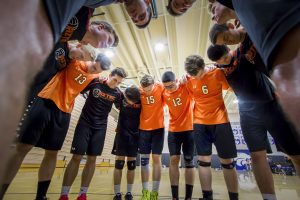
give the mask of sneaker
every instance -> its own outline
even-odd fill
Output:
[[[150,200],[158,200],[158,192],[156,191],[152,191],[150,194]]]
[[[85,193],[81,194],[81,195],[77,197],[77,200],[87,200],[87,195]]]
[[[129,192],[127,192],[125,196],[125,200],[133,200],[133,195]]]
[[[150,191],[148,190],[143,189],[142,191],[142,195],[141,200],[150,200]]]
[[[69,200],[68,195],[61,195],[59,199],[60,200]]]
[[[122,196],[121,193],[119,193],[115,195],[113,199],[114,200],[122,200]]]

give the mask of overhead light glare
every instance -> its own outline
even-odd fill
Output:
[[[109,58],[110,58],[114,57],[115,53],[111,50],[106,50],[104,54]]]
[[[164,50],[166,45],[162,43],[157,43],[155,46],[155,51],[160,52]]]

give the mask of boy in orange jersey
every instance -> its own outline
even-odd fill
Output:
[[[62,147],[68,128],[72,109],[73,109],[75,98],[101,71],[109,69],[111,63],[109,59],[100,53],[94,61],[87,61],[87,62],[72,60],[68,66],[55,75],[31,103],[28,107],[19,125],[19,141],[10,158],[5,172],[4,182],[8,187],[16,174],[24,158],[31,149],[35,146],[45,149],[45,153],[39,172],[39,180],[36,200],[46,199],[45,198],[56,164],[57,153]]]
[[[162,93],[164,89],[162,85],[158,83],[155,83],[153,77],[146,75],[141,78],[140,82],[141,86],[141,103],[142,107],[140,117],[140,126],[139,151],[141,158],[141,172],[143,189],[142,192],[143,194],[141,200],[149,200],[150,198],[154,200],[158,198],[158,193],[161,176],[161,155],[163,147],[164,141],[164,113],[163,106]],[[153,174],[152,176],[153,186],[151,194],[148,187],[149,175],[149,158],[152,151],[153,167]]]
[[[173,72],[167,70],[162,76],[162,80],[165,90],[163,93],[163,99],[169,109],[170,120],[169,121],[168,145],[170,153],[170,164],[169,173],[171,185],[172,195],[172,200],[179,200],[178,190],[179,180],[179,164],[181,152],[181,146],[183,151],[185,166],[185,173],[186,189],[185,200],[192,200],[192,195],[194,180],[194,163],[193,161],[194,147],[193,118],[193,103],[190,97],[189,92],[186,86],[186,83],[182,84],[178,83]]]
[[[214,142],[221,163],[230,199],[230,200],[234,200],[238,199],[238,183],[237,176],[233,159],[237,156],[237,152],[234,138],[227,112],[222,95],[222,90],[228,90],[229,86],[224,74],[220,69],[208,70],[205,66],[204,61],[199,55],[191,55],[186,58],[185,63],[185,69],[188,74],[193,77],[188,79],[188,87],[194,98],[195,103],[194,110],[194,131],[195,143],[198,155],[199,175],[203,195],[203,199],[213,199],[212,185],[211,180],[211,172],[210,168],[211,164],[212,144]]]

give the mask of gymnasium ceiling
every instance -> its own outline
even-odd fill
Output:
[[[114,67],[124,67],[129,74],[124,85],[133,84],[139,85],[139,79],[144,73],[153,75],[159,82],[161,76],[164,71],[169,70],[173,71],[180,78],[184,73],[183,63],[187,56],[193,54],[198,54],[202,56],[207,64],[212,63],[207,59],[206,50],[210,43],[208,37],[209,28],[213,24],[207,11],[207,0],[198,0],[186,14],[180,17],[176,17],[170,16],[165,8],[167,4],[167,0],[156,0],[158,18],[153,18],[149,26],[145,29],[137,29],[128,16],[122,4],[115,4],[104,7],[100,7],[95,10],[94,15],[104,11],[105,15],[95,16],[91,20],[103,20],[107,21],[113,25],[119,37],[120,41],[118,47],[109,50],[114,54],[111,58]],[[225,102],[229,113],[237,113],[237,105],[235,102],[235,97],[232,92],[224,93]],[[156,45],[159,43],[162,48],[161,50],[156,50]]]

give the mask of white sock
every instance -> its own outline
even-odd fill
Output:
[[[121,186],[119,185],[114,185],[114,193],[116,194],[121,193]]]
[[[262,194],[263,199],[266,200],[277,200],[276,195],[274,194]]]
[[[61,193],[61,195],[68,195],[71,187],[69,186],[62,186]]]
[[[144,190],[148,190],[149,186],[148,182],[144,182],[143,181],[142,186]]]
[[[82,194],[86,194],[88,189],[88,187],[81,187],[79,192],[79,196]]]
[[[160,181],[153,181],[152,184],[152,191],[154,191],[158,192],[159,191]]]
[[[128,192],[132,193],[133,184],[127,184],[127,192]]]

